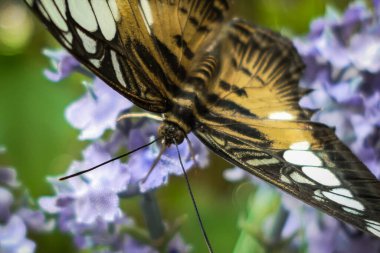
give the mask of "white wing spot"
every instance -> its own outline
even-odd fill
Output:
[[[341,185],[341,184],[338,178],[329,170],[325,168],[319,167],[312,167],[304,166],[306,167],[302,167],[302,171],[310,178],[322,185],[327,186],[337,186]]]
[[[343,188],[334,188],[336,189],[332,189],[331,192],[336,194],[343,195],[343,196],[352,198],[354,197],[351,192],[347,189]]]
[[[106,1],[102,0],[103,1],[95,0],[91,0],[91,3],[97,20],[100,27],[102,33],[106,40],[110,41],[115,37],[116,33],[116,24],[114,18],[110,9]]]
[[[368,230],[371,229],[370,233],[371,231],[372,233],[376,234],[376,231],[379,235],[380,233],[380,223],[379,223],[375,221],[370,220],[366,220],[367,224],[367,228]]]
[[[51,20],[48,14],[45,10],[41,3],[42,2],[37,2],[37,6],[39,10],[40,10],[42,14],[46,19],[50,21]]]
[[[120,19],[121,18],[119,10],[117,5],[116,0],[108,0],[108,3],[111,11],[116,22],[118,22]]]
[[[373,234],[378,237],[380,237],[380,231],[373,228],[369,226],[368,225],[367,230]]]
[[[296,118],[291,114],[287,112],[274,112],[269,115],[269,119],[276,120],[292,120]]]
[[[61,41],[64,45],[66,47],[69,49],[72,49],[72,46],[67,40],[64,36],[60,36]]]
[[[97,68],[99,68],[101,65],[101,60],[97,59],[91,59],[89,60],[92,65]]]
[[[301,142],[293,143],[290,147],[290,149],[294,150],[298,150],[305,151],[309,149],[310,147],[310,143],[308,141],[305,141]]]
[[[148,1],[146,0],[140,0],[140,7],[139,5],[140,13],[141,13],[144,20],[144,22],[148,32],[151,34],[151,29],[150,27],[153,23],[153,17],[151,9]]]
[[[90,3],[86,0],[68,0],[69,12],[70,10],[71,15],[74,19],[80,26],[88,31],[93,32],[97,31],[98,27],[96,19],[93,11],[92,10]]]
[[[296,165],[305,166],[322,166],[322,162],[320,158],[310,151],[290,150],[288,150],[284,152],[283,156],[286,161]]]
[[[326,200],[318,196],[315,196],[314,194],[313,198],[318,201],[321,202],[325,202]]]
[[[323,194],[322,196],[321,190],[315,190],[314,193],[315,195],[321,198],[324,198]]]
[[[380,223],[372,220],[367,220],[369,219],[365,220],[367,223],[371,223],[368,225],[377,226],[380,231]]]
[[[294,172],[290,174],[291,180],[292,178],[295,182],[303,184],[315,185],[315,183],[311,181],[297,172]]]
[[[72,44],[73,40],[73,36],[71,32],[67,32],[63,34],[65,35],[64,36],[68,43],[71,44]]]
[[[356,210],[363,211],[365,210],[365,207],[358,201],[351,198],[349,198],[342,196],[329,192],[324,191],[324,192],[321,193],[327,198],[334,202],[344,206],[349,207]]]
[[[350,208],[344,207],[342,207],[343,210],[349,213],[356,215],[363,215],[363,214]]]
[[[67,19],[66,12],[66,7],[65,0],[54,0],[54,1],[56,4],[60,12],[65,19]]]
[[[280,163],[278,162],[280,161],[275,158],[270,158],[268,159],[255,159],[247,160],[246,163],[253,166],[266,165],[275,164]]]
[[[54,24],[61,30],[65,32],[69,31],[68,30],[68,27],[65,20],[62,17],[60,13],[53,2],[51,1],[53,0],[41,0],[41,4],[44,6],[47,13],[51,19]]]
[[[116,51],[115,53],[112,49],[111,52],[110,50],[111,56],[113,67],[115,71],[116,76],[118,81],[125,87],[127,86],[124,80],[123,75],[121,71],[119,62],[117,58]]]
[[[77,29],[77,32],[79,36],[82,41],[82,43],[85,49],[88,53],[92,54],[96,53],[96,48],[97,44],[96,44],[97,42],[86,34],[79,29]]]
[[[94,59],[96,58],[89,59],[90,62],[94,67],[99,68],[100,68],[101,64],[104,59],[104,55],[100,58],[102,59]]]
[[[289,179],[289,178],[283,175],[281,175],[280,179],[283,183],[284,182],[288,184],[292,184],[292,183]]]

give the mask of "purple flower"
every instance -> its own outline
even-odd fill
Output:
[[[13,197],[13,196],[9,190],[5,188],[1,187],[0,188],[0,223],[8,220],[11,214],[11,210],[10,210],[14,200]]]
[[[159,161],[154,169],[145,182],[141,181],[146,177],[149,170],[154,161],[157,157],[159,153],[159,147],[156,145],[152,145],[151,147],[133,155],[131,157],[127,164],[129,165],[132,178],[132,182],[139,183],[140,191],[145,192],[159,187],[168,183],[169,175],[183,175],[177,152],[176,147],[172,146],[168,148]],[[207,159],[208,152],[205,146],[201,144],[199,140],[193,135],[189,134],[189,138],[192,144],[193,150],[195,154],[195,158],[198,162],[199,166],[206,167],[208,164],[208,157]],[[178,146],[183,164],[186,171],[193,167],[195,164],[193,160],[190,148],[186,141]]]
[[[9,168],[0,167],[0,252],[4,253],[31,252],[31,253],[35,251],[36,246],[34,242],[27,238],[27,233],[32,232],[40,232],[51,231],[54,222],[46,220],[42,212],[33,210],[27,205],[30,198],[25,194],[18,194],[14,196],[13,192],[20,189],[21,185],[17,180],[16,170]],[[0,154],[4,152],[1,149]]]
[[[88,87],[88,90],[84,96],[70,105],[66,110],[65,115],[70,124],[74,127],[81,130],[79,137],[80,140],[95,139],[99,138],[108,129],[115,130],[117,119],[120,112],[131,107],[132,103],[130,102],[115,91],[98,78],[95,78],[92,85]]]
[[[4,225],[0,225],[0,251],[4,253],[15,253],[19,252],[32,253],[35,251],[36,246],[34,242],[26,238],[27,229],[24,222],[20,217],[16,216],[11,216],[7,223]]]
[[[145,149],[132,154],[126,163],[115,161],[101,167],[96,170],[85,174],[62,182],[54,178],[49,180],[53,185],[57,195],[53,197],[45,197],[40,199],[40,204],[45,211],[52,213],[65,213],[67,207],[73,215],[77,223],[81,223],[90,224],[99,219],[106,222],[112,222],[123,215],[119,207],[119,199],[118,194],[123,193],[128,193],[131,189],[134,195],[149,191],[161,186],[167,183],[170,174],[181,175],[182,171],[178,160],[177,153],[174,147],[168,149],[163,155],[152,173],[144,183],[143,181],[157,156],[160,148],[154,144]],[[133,138],[144,139],[148,139],[151,134],[150,124],[146,127],[141,127],[138,135],[134,131],[130,131],[129,138],[123,137],[116,132],[117,138],[112,138],[107,142],[96,142],[83,151],[83,161],[79,161],[73,162],[66,174],[71,174],[92,167],[110,159],[114,154],[114,150],[118,150],[124,145],[128,145],[130,137],[133,144]],[[194,165],[191,155],[190,149],[186,142],[178,146],[182,156],[185,169],[187,170]],[[194,136],[189,136],[197,159],[200,153],[207,153],[204,148]],[[198,162],[203,166],[207,165],[207,159]],[[139,186],[139,190],[136,192],[135,184]]]
[[[132,238],[128,238],[125,243],[124,246],[124,251],[122,252],[135,253],[158,253],[158,251],[151,247],[140,243]],[[191,251],[191,247],[185,244],[181,237],[177,234],[169,243],[165,252],[172,253],[186,253]]]
[[[347,144],[371,170],[376,176],[380,176],[378,169],[380,162],[380,117],[380,108],[379,104],[380,88],[378,84],[380,77],[380,42],[380,23],[379,18],[368,10],[364,3],[357,2],[350,5],[342,17],[328,13],[326,17],[313,22],[309,37],[294,39],[295,44],[307,65],[306,73],[302,82],[303,86],[315,89],[313,93],[303,99],[300,104],[306,107],[321,109],[312,119],[336,127],[336,132],[339,138]]]
[[[320,219],[311,219],[307,224],[306,236],[309,243],[308,249],[310,253],[317,253],[321,252],[332,253],[343,253],[348,252],[352,253],[371,252],[379,252],[380,248],[379,239],[373,236],[369,236],[347,225],[340,222],[334,218],[325,215]]]
[[[57,196],[52,197],[52,201],[47,201],[46,198],[41,198],[40,203],[45,210],[52,213],[61,212],[65,212],[64,208],[71,208],[75,216],[75,220],[79,223],[83,223],[90,224],[94,222],[98,219],[111,222],[121,216],[121,211],[119,207],[119,199],[117,195],[121,191],[125,190],[130,180],[130,176],[125,165],[121,164],[119,160],[105,165],[99,169],[75,178],[62,182],[52,177],[50,181],[54,186]],[[72,173],[92,167],[110,159],[110,155],[103,146],[96,143],[89,146],[83,153],[84,160],[81,162],[73,162],[69,169],[68,174]],[[62,203],[67,203],[62,207]],[[68,202],[64,200],[71,200]]]
[[[316,90],[301,101],[301,106],[322,109],[314,115],[313,120],[317,121],[336,127],[336,133],[369,168],[380,179],[380,154],[380,87],[378,81],[380,77],[380,21],[377,14],[372,13],[363,2],[356,2],[350,5],[343,16],[329,13],[325,17],[313,22],[309,36],[302,38],[295,39],[295,44],[307,65],[306,73],[302,82],[303,86]],[[309,252],[349,252],[378,251],[380,247],[380,241],[372,236],[361,232],[330,217],[319,213],[307,207],[298,208],[293,204],[287,204],[291,199],[284,198],[284,203],[290,212],[289,218],[284,231],[300,228],[304,228],[309,246]],[[299,210],[305,210],[301,214]],[[299,222],[304,220],[304,224]]]
[[[4,186],[15,188],[13,187],[17,187],[21,184],[17,181],[16,177],[17,178],[16,172],[14,169],[10,168],[0,167],[0,185],[6,185]]]
[[[55,71],[47,70],[44,71],[45,76],[52,81],[57,82],[58,82],[64,79],[72,73],[72,72],[80,70],[80,63],[70,54],[63,50],[44,50],[44,54],[51,59],[52,64]]]

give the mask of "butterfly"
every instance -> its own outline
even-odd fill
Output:
[[[299,106],[299,100],[307,91],[298,87],[304,65],[296,50],[288,39],[275,32],[252,25],[240,18],[229,19],[230,0],[24,0],[59,42],[84,65],[114,89],[138,106],[153,113],[161,114],[164,120],[158,131],[158,136],[166,146],[181,143],[189,132],[193,132],[203,143],[222,158],[311,205],[349,224],[380,237],[380,183],[365,166],[336,136],[330,127],[310,121],[312,112]]]

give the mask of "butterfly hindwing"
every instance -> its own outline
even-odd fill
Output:
[[[276,33],[252,26],[240,20],[233,20],[225,34],[225,38],[209,52],[209,56],[214,58],[214,65],[219,67],[212,69],[215,73],[210,73],[202,78],[216,76],[205,82],[199,81],[204,90],[198,93],[194,115],[196,115],[197,127],[194,132],[210,149],[230,162],[271,183],[302,200],[362,229],[380,235],[380,209],[379,202],[380,184],[364,165],[336,137],[333,130],[322,124],[311,122],[307,111],[300,108],[298,104],[301,95],[298,85],[303,67],[301,60],[290,42]],[[215,52],[229,52],[219,57]]]

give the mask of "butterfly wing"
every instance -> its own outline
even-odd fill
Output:
[[[197,60],[197,56],[201,55],[203,48],[207,46],[220,30],[222,27],[229,9],[231,0],[180,0],[164,1],[142,0],[139,3],[140,12],[143,13],[147,30],[153,39],[156,47],[149,50],[158,50],[161,57],[163,66],[165,66],[165,70],[169,77],[177,86],[172,89],[180,88],[181,92],[188,87],[181,85]],[[179,90],[174,90],[175,93]]]
[[[139,106],[149,111],[161,113],[168,111],[171,105],[170,98],[177,92],[189,66],[195,54],[217,29],[222,24],[225,14],[229,7],[228,0],[166,0],[131,0],[127,1],[117,0],[25,0],[34,12],[43,22],[58,41],[83,64],[91,70],[113,88]]]
[[[240,20],[233,20],[223,35],[220,43],[211,49],[192,80],[204,89],[197,97],[194,108],[194,114],[197,120],[195,133],[210,149],[230,162],[275,185],[298,198],[342,220],[374,234],[380,237],[380,184],[361,161],[356,158],[348,148],[337,139],[333,130],[322,124],[311,122],[309,118],[309,112],[300,108],[298,104],[302,91],[297,87],[303,68],[302,62],[290,41],[273,32],[252,26]]]

